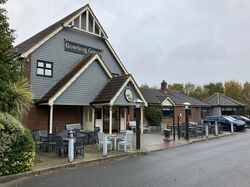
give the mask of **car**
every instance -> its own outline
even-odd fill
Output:
[[[238,120],[230,116],[227,116],[224,115],[220,116],[207,116],[203,122],[206,123],[211,123],[213,125],[216,123],[214,122],[220,123],[222,126],[224,131],[225,130],[231,130],[231,123],[233,123],[234,132],[235,131],[240,131],[245,130],[246,126],[246,122],[242,121],[243,120]]]
[[[244,116],[240,115],[232,115],[233,118],[247,122],[246,123],[248,128],[250,128],[250,119]]]

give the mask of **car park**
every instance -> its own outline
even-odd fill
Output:
[[[248,128],[250,128],[250,119],[244,116],[240,115],[232,115],[232,117],[238,120],[241,120],[246,122]]]
[[[246,122],[242,121],[243,120],[238,120],[230,116],[226,116],[222,115],[224,116],[207,116],[203,122],[206,123],[210,123],[212,125],[216,124],[214,123],[216,122],[222,125],[224,131],[225,130],[231,130],[231,123],[233,123],[233,125],[234,131],[238,131],[245,130],[246,126]]]

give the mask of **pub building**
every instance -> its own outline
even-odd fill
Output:
[[[16,46],[14,50],[22,61],[23,65],[22,69],[25,77],[28,79],[30,88],[33,93],[33,103],[31,109],[23,118],[23,124],[31,130],[48,130],[49,133],[56,133],[64,130],[66,124],[81,124],[81,128],[85,130],[94,130],[94,127],[99,127],[101,131],[111,134],[114,132],[119,132],[128,128],[127,121],[134,118],[129,111],[134,105],[134,101],[138,99],[142,101],[140,118],[143,119],[143,107],[148,105],[139,89],[137,84],[133,77],[126,69],[107,39],[109,38],[88,4],[69,15]],[[143,120],[141,120],[141,127],[143,124]]]

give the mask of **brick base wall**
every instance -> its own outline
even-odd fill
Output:
[[[60,132],[65,129],[65,125],[71,123],[81,123],[81,125],[83,120],[82,115],[82,107],[80,106],[54,106],[53,109],[53,133],[58,132]],[[36,105],[32,105],[29,112],[23,117],[22,121],[25,127],[26,127],[31,130],[48,130],[49,118],[50,107],[48,106]]]

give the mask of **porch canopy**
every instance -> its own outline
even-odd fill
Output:
[[[109,80],[109,81],[106,85],[101,91],[98,95],[90,104],[96,107],[101,106],[109,106],[109,133],[112,134],[112,110],[115,106],[124,107],[133,107],[134,105],[133,101],[137,99],[139,99],[143,101],[142,106],[147,106],[147,103],[140,91],[138,86],[131,75],[127,75],[115,77]],[[141,127],[143,127],[143,107],[141,107],[141,121]]]

